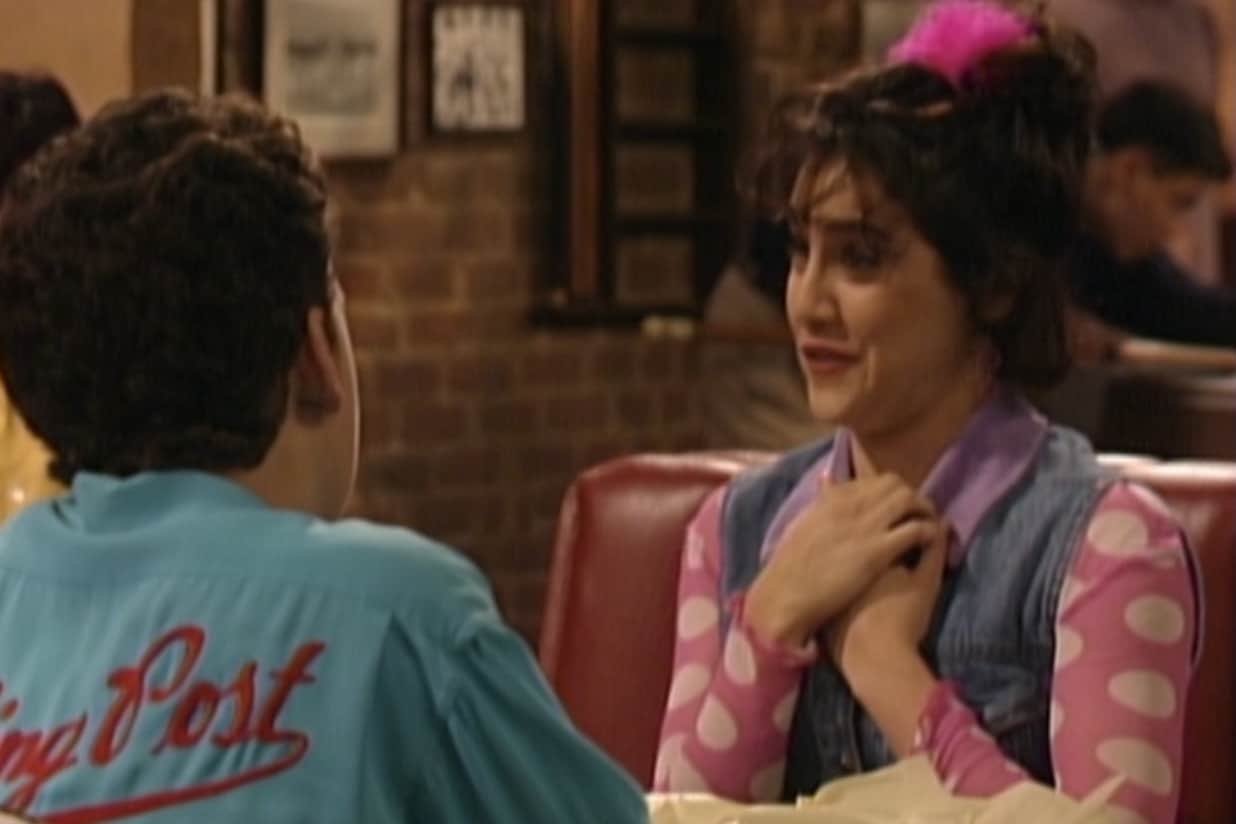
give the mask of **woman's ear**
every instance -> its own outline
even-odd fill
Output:
[[[293,393],[293,409],[298,418],[307,423],[313,423],[338,411],[342,406],[345,394],[343,373],[333,338],[327,307],[314,307],[309,310],[306,320],[306,334],[294,368]]]

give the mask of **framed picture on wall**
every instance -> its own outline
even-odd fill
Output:
[[[265,0],[264,99],[270,107],[297,120],[308,143],[325,157],[368,157],[392,155],[398,151],[401,101],[401,0]]]
[[[525,11],[522,6],[510,3],[452,3],[435,3],[431,8],[430,34],[431,42],[430,118],[433,131],[443,133],[515,132],[523,129],[526,122],[525,96],[526,48]]]

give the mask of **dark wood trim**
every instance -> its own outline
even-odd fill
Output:
[[[1230,288],[1236,288],[1236,207],[1232,209],[1220,212],[1219,221],[1220,245],[1221,249],[1220,262],[1223,283]]]
[[[569,142],[567,209],[569,227],[568,250],[568,281],[572,298],[586,300],[598,297],[600,290],[599,252],[602,242],[600,205],[603,191],[601,118],[602,48],[602,8],[598,0],[559,0],[558,37],[564,61]]]
[[[637,26],[617,26],[614,33],[616,42],[623,46],[653,49],[715,48],[724,45],[724,38],[721,32],[702,29],[695,29],[678,31]]]
[[[688,122],[684,123],[632,120],[625,120],[618,124],[618,138],[623,141],[672,143],[677,142],[701,142],[726,139],[726,129],[721,123]]]

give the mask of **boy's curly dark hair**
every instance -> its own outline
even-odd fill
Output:
[[[0,71],[0,191],[19,166],[52,139],[78,126],[80,117],[63,85],[55,78],[47,74]]]
[[[1080,226],[1081,184],[1091,141],[1094,51],[1080,35],[1038,24],[1029,41],[992,53],[967,72],[957,86],[930,69],[908,63],[857,72],[834,84],[812,86],[783,100],[774,111],[768,144],[755,166],[752,190],[764,212],[793,219],[791,197],[798,175],[810,165],[842,159],[854,174],[872,176],[892,199],[906,209],[918,230],[943,258],[954,283],[968,299],[976,328],[990,338],[1000,354],[1000,377],[1027,387],[1048,386],[1063,376],[1069,364],[1062,271]],[[994,302],[1009,307],[994,317],[987,310]]]
[[[328,302],[328,241],[324,221],[325,183],[293,124],[239,97],[200,101],[182,92],[159,91],[109,105],[79,130],[39,153],[12,180],[0,221],[0,375],[16,407],[53,452],[52,474],[65,482],[81,470],[124,476],[148,469],[247,469],[260,463],[277,434],[287,404],[287,377],[304,339],[306,311]]]

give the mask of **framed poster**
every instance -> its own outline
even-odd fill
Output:
[[[266,20],[264,42],[264,98],[268,106],[298,121],[307,142],[324,157],[368,157],[393,155],[398,151],[401,102],[401,4],[400,0],[266,0]]]
[[[432,6],[430,28],[432,63],[430,74],[431,126],[433,131],[441,133],[515,132],[524,129],[526,121],[526,34],[525,11],[522,6],[506,3],[440,3]]]

